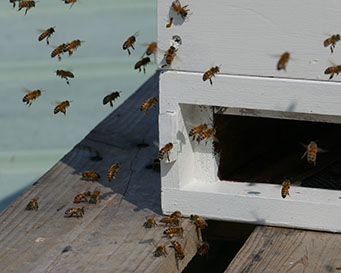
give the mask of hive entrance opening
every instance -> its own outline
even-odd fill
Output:
[[[220,180],[247,182],[280,184],[286,178],[290,179],[294,182],[303,181],[329,168],[329,170],[324,176],[325,179],[334,181],[333,185],[314,185],[313,187],[340,189],[341,181],[337,180],[341,175],[341,164],[338,164],[341,158],[341,125],[337,124],[305,121],[239,116],[219,114],[214,114],[214,126],[216,130],[216,140],[214,143],[214,149],[220,156],[218,171],[218,176]],[[307,144],[311,141],[316,141],[318,146],[327,151],[322,153],[317,153],[317,157],[316,166],[308,163],[306,158],[300,159],[306,150],[302,144]],[[305,186],[311,187],[311,183],[302,184]]]

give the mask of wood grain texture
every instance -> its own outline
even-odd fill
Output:
[[[157,73],[149,80],[121,106],[90,132],[87,137],[4,211],[0,216],[0,272],[177,272],[182,270],[196,252],[197,236],[195,227],[187,220],[183,220],[184,238],[179,240],[185,247],[186,258],[177,266],[173,249],[167,247],[170,254],[166,257],[155,258],[152,254],[155,248],[154,243],[170,244],[169,240],[162,237],[163,227],[159,226],[149,230],[142,226],[146,217],[153,215],[158,219],[161,213],[160,202],[160,174],[144,167],[158,155],[157,139],[158,135],[157,123],[158,109],[152,109],[147,116],[139,110],[140,105],[150,96],[157,96],[159,72]],[[77,205],[72,203],[75,195],[88,190],[92,191],[96,188],[101,191],[100,202],[96,205],[87,204]],[[122,165],[116,181],[107,183],[106,171],[112,164],[118,162]],[[64,213],[67,208],[85,206],[85,214],[83,218],[65,218]],[[96,170],[101,176],[100,182],[81,181],[81,172],[86,170]],[[39,211],[24,211],[26,205],[32,198],[39,198]],[[104,160],[94,162],[91,158],[95,151],[99,152]],[[143,143],[148,145],[138,145]]]
[[[341,265],[341,235],[337,234],[325,233],[290,229],[270,227],[257,227],[234,259],[224,273],[249,273],[253,272],[256,273],[260,272],[269,273],[277,272],[282,273],[286,272],[295,273],[310,272],[308,273],[323,272],[339,272],[335,269]]]

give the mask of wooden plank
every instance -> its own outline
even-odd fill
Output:
[[[152,77],[121,106],[90,132],[87,137],[4,211],[0,214],[0,272],[181,272],[196,252],[197,234],[194,225],[188,220],[183,220],[184,238],[178,241],[185,246],[186,257],[177,265],[173,249],[168,247],[170,240],[163,237],[163,226],[158,226],[149,230],[142,226],[147,216],[155,215],[158,220],[161,214],[160,201],[160,176],[158,172],[145,168],[158,154],[157,140],[158,136],[158,128],[157,123],[158,109],[152,109],[147,116],[139,111],[139,106],[151,96],[157,96],[159,72]],[[80,207],[72,203],[75,195],[88,190],[92,191],[96,188],[101,191],[100,203],[96,205],[84,204],[85,214],[83,218],[64,218],[64,212],[68,207]],[[106,172],[110,165],[117,162],[122,165],[116,181],[107,183]],[[100,172],[101,178],[99,182],[81,181],[81,171],[94,170]],[[165,257],[155,258],[152,254],[155,248],[152,242],[166,244],[169,254]],[[24,211],[25,206],[32,198],[39,198],[39,211]],[[104,160],[97,161],[90,159],[96,150]],[[138,145],[143,143],[148,145]]]
[[[258,226],[248,239],[237,255],[225,271],[225,273],[241,273],[262,272],[266,273],[281,272],[299,273],[304,272],[337,272],[336,268],[341,266],[341,235],[337,234],[298,230],[282,228]]]

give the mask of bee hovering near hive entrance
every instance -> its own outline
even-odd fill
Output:
[[[330,45],[331,54],[333,54],[335,47],[337,42],[341,40],[340,34],[335,34],[325,40],[323,43],[324,47],[328,47]]]
[[[143,67],[144,74],[146,73],[146,69],[145,68],[148,63],[150,63],[150,58],[148,57],[146,57],[140,60],[136,63],[134,68],[136,69],[134,70],[139,69],[139,72],[141,72],[141,67]]]
[[[210,128],[208,129],[203,131],[198,135],[197,140],[197,141],[199,145],[201,141],[205,139],[206,139],[206,144],[208,143],[208,139],[211,137],[212,137],[216,134],[216,130],[214,128]]]
[[[52,51],[51,56],[51,58],[55,58],[53,57],[58,56],[58,60],[61,61],[61,54],[63,54],[64,53],[67,46],[68,45],[64,43],[60,45],[55,47],[56,48]]]
[[[71,103],[72,101],[65,100],[67,101],[60,102],[54,109],[54,114],[56,114],[60,112],[62,112],[65,116],[66,114],[66,107],[67,109],[70,105],[70,101]]]
[[[25,92],[28,93],[24,96],[23,101],[25,103],[29,105],[27,106],[31,106],[34,100],[41,96],[41,90],[37,89],[38,90],[31,91],[27,89],[25,89]]]
[[[155,42],[153,42],[149,44],[145,44],[149,46],[147,48],[146,50],[142,56],[143,58],[145,55],[149,56],[156,53],[157,49],[157,43]]]
[[[38,205],[38,200],[36,199],[32,199],[27,205],[25,209],[26,210],[38,210],[39,206]]]
[[[186,20],[188,18],[188,14],[189,10],[187,7],[188,7],[188,5],[182,6],[181,5],[180,1],[178,0],[176,0],[172,2],[172,8],[177,14],[181,16],[183,20]]]
[[[173,148],[173,144],[171,143],[166,144],[163,148],[160,149],[159,154],[159,159],[161,160],[163,159],[165,154],[167,155],[168,162],[169,161],[170,161],[169,157],[169,153],[172,148]]]
[[[289,195],[290,197],[289,190],[291,185],[291,181],[287,179],[285,179],[282,184],[281,193],[282,198],[287,198],[285,197]]]
[[[107,174],[108,181],[110,182],[113,180],[111,179],[116,179],[116,176],[115,176],[118,172],[120,168],[120,164],[116,163],[117,164],[113,164],[108,171]]]
[[[69,78],[74,78],[74,74],[70,71],[62,70],[56,70],[56,75],[61,77],[63,80],[63,78],[65,79],[67,84],[69,85],[70,83]]]
[[[64,47],[64,52],[68,52],[70,57],[76,49],[81,46],[81,44],[85,42],[85,41],[78,40],[74,40],[72,41],[66,45],[65,49]]]
[[[71,9],[73,5],[78,1],[76,0],[61,0],[66,4],[71,4],[70,9]]]
[[[34,6],[35,8],[35,1],[31,0],[27,0],[29,1],[19,1],[19,7],[18,11],[19,11],[24,8],[26,8],[24,16],[25,15],[26,15],[29,9],[33,8]]]
[[[134,45],[134,44],[136,41],[136,37],[138,36],[138,32],[135,33],[135,34],[131,36],[124,42],[123,47],[122,45],[123,50],[127,50],[129,55],[131,55],[131,53],[129,49],[130,47],[134,50],[135,50]]]
[[[333,78],[335,74],[338,75],[341,71],[341,65],[334,65],[329,67],[325,70],[324,74],[330,74],[329,80]]]
[[[201,133],[202,132],[206,130],[208,126],[206,126],[208,125],[204,123],[202,124],[201,124],[195,127],[190,130],[189,135],[190,137],[194,137],[192,139],[193,142],[195,139],[196,135],[200,135]]]
[[[277,69],[278,71],[283,69],[284,70],[286,71],[286,67],[288,62],[290,59],[290,53],[288,52],[286,52],[282,54],[277,64]]]
[[[41,33],[39,37],[38,36],[38,41],[42,41],[42,40],[46,39],[46,42],[48,46],[49,44],[49,39],[51,36],[55,31],[55,26],[53,27],[51,27],[45,30],[41,29],[39,30],[37,30]]]
[[[318,147],[316,142],[314,141],[310,141],[310,142],[308,145],[302,144],[306,149],[306,150],[302,157],[300,158],[302,159],[306,156],[307,158],[307,162],[310,164],[314,164],[312,165],[316,166],[317,152],[326,152],[326,150],[319,148]]]
[[[114,92],[113,92],[110,94],[104,97],[103,101],[103,105],[106,105],[108,102],[112,108],[113,107],[113,103],[120,95],[121,91],[116,91]]]
[[[157,98],[156,97],[152,97],[150,98],[143,103],[140,108],[140,111],[145,111],[146,116],[147,115],[150,108],[153,107],[155,108],[155,106],[157,102]]]
[[[95,181],[99,181],[100,177],[100,176],[97,172],[91,171],[84,171],[82,174],[82,179],[85,180]]]
[[[205,80],[209,79],[211,85],[213,84],[212,79],[212,77],[215,77],[215,73],[216,74],[220,72],[220,67],[218,66],[214,66],[216,67],[212,67],[207,71],[203,74],[203,81],[207,81]]]

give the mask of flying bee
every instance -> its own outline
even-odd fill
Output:
[[[25,209],[26,210],[38,210],[39,206],[38,205],[38,200],[36,199],[32,199],[27,205]]]
[[[35,1],[31,0],[26,0],[28,1],[19,1],[19,7],[18,11],[19,11],[24,8],[26,8],[25,12],[25,16],[26,15],[29,9],[33,7],[35,7]]]
[[[82,173],[82,178],[83,180],[98,181],[100,179],[100,175],[97,173],[93,171],[85,171],[83,172]]]
[[[140,111],[146,111],[145,113],[147,116],[149,109],[149,108],[154,107],[154,109],[157,102],[158,101],[156,97],[152,97],[150,98],[143,103],[140,108]]]
[[[73,217],[71,216],[78,217],[83,217],[84,213],[85,213],[84,208],[84,207],[80,208],[70,208],[65,211],[65,217]]]
[[[88,198],[91,196],[91,192],[89,191],[86,192],[78,194],[74,197],[74,199],[73,203],[79,203],[84,202],[82,201],[88,202]]]
[[[326,150],[319,148],[318,147],[316,142],[312,141],[309,141],[311,142],[307,145],[301,144],[307,149],[301,158],[302,160],[306,155],[307,157],[307,162],[311,164],[314,164],[315,167],[316,165],[317,152],[326,152]]]
[[[161,68],[163,68],[167,66],[168,65],[169,67],[172,63],[176,55],[176,53],[178,49],[176,48],[172,45],[164,54],[166,64],[162,65]]]
[[[286,67],[288,62],[290,58],[290,53],[288,52],[286,52],[282,54],[277,64],[277,70],[279,70],[284,69],[286,72]]]
[[[61,0],[64,1],[65,4],[70,4],[71,3],[70,9],[71,9],[75,2],[76,4],[77,0]]]
[[[191,138],[193,135],[192,141],[194,141],[197,134],[199,134],[207,129],[207,124],[203,123],[204,124],[201,124],[195,127],[190,130],[189,135]]]
[[[341,65],[334,65],[329,67],[325,70],[324,74],[331,74],[329,78],[329,80],[333,78],[335,74],[338,75],[341,71]]]
[[[41,41],[45,39],[46,38],[47,45],[49,45],[49,39],[54,32],[55,32],[54,28],[56,27],[54,26],[49,28],[45,30],[39,30],[39,32],[41,32],[40,36],[38,37],[38,41]]]
[[[138,32],[135,33],[135,34],[131,36],[124,42],[123,47],[122,45],[123,50],[127,50],[129,55],[131,55],[129,48],[130,47],[132,47],[133,51],[134,49],[135,51],[134,44],[136,41],[136,37],[138,36]]]
[[[188,15],[189,9],[187,9],[188,5],[182,6],[181,5],[180,1],[178,0],[176,0],[172,2],[172,7],[175,12],[182,17],[183,21],[184,20],[186,19]]]
[[[195,224],[197,228],[202,229],[204,229],[207,225],[208,227],[207,221],[206,223],[205,219],[198,215],[190,215],[190,217],[191,221]]]
[[[139,72],[141,72],[141,67],[143,67],[143,70],[145,74],[146,72],[146,68],[145,70],[146,65],[150,62],[150,58],[148,57],[146,57],[140,60],[136,63],[134,68],[136,69],[134,70],[139,69]]]
[[[214,136],[216,134],[216,130],[214,128],[210,128],[208,129],[203,131],[198,135],[197,140],[197,141],[199,145],[201,141],[205,139],[206,139],[206,145],[207,143],[209,138]]]
[[[9,0],[9,2],[13,4],[13,8],[17,7],[16,6],[16,3],[14,2],[19,2],[22,0]]]
[[[179,219],[177,218],[167,217],[163,217],[160,221],[160,222],[165,224],[165,226],[179,226],[180,222],[179,224]]]
[[[184,251],[181,245],[181,244],[176,241],[171,241],[171,244],[173,244],[169,247],[174,248],[175,252],[175,256],[177,260],[181,260],[184,259],[185,256]]]
[[[41,96],[41,90],[37,89],[38,90],[29,91],[31,90],[26,90],[26,94],[27,93],[23,98],[23,102],[29,105],[30,106],[31,106],[34,100]]]
[[[147,48],[146,50],[142,56],[143,59],[144,55],[150,56],[151,55],[156,53],[157,49],[157,43],[155,42],[153,42],[149,44],[144,44],[149,46]]]
[[[66,115],[66,108],[70,106],[70,102],[72,101],[65,100],[67,101],[63,101],[58,104],[54,109],[54,114],[58,114],[56,113],[61,112],[65,115]]]
[[[89,202],[91,204],[97,204],[97,202],[99,199],[100,195],[100,191],[96,190],[91,194]]]
[[[156,257],[165,256],[165,258],[168,254],[168,253],[165,246],[164,245],[161,245],[157,246],[155,251],[153,253],[154,256]]]
[[[282,198],[286,198],[287,194],[288,195],[290,196],[289,191],[291,183],[290,180],[286,179],[285,179],[282,184],[281,193]]]
[[[108,181],[111,182],[112,179],[116,179],[116,176],[115,176],[118,172],[120,168],[120,164],[116,163],[117,164],[113,164],[108,171],[107,174]]]
[[[180,211],[174,211],[170,216],[171,218],[176,219],[180,218],[182,215]]]
[[[63,78],[65,79],[67,84],[69,85],[70,83],[68,78],[74,78],[74,74],[70,71],[62,70],[56,70],[56,75],[61,77],[63,80]]]
[[[340,34],[335,34],[325,40],[323,43],[324,47],[328,47],[330,44],[330,49],[332,54],[333,52],[337,42],[341,40]]]
[[[173,21],[173,17],[171,17],[169,22],[166,26],[166,28],[170,28],[172,25]]]
[[[182,227],[178,226],[176,227],[168,228],[162,233],[169,236],[167,237],[170,238],[174,237],[174,235],[178,235],[182,237],[180,238],[183,238],[183,231],[184,231]]]
[[[148,217],[143,225],[145,228],[151,228],[155,226],[157,226],[157,224],[155,220],[155,216],[151,216],[153,217]]]
[[[76,49],[81,46],[81,44],[85,42],[85,41],[78,40],[74,40],[72,41],[66,45],[65,49],[64,47],[64,52],[68,52],[70,57]]]
[[[51,54],[51,58],[55,58],[53,57],[58,56],[58,60],[61,61],[61,54],[63,54],[64,53],[67,46],[68,45],[64,43],[56,47],[55,48],[52,52]]]
[[[207,255],[207,254],[209,250],[209,243],[207,242],[201,242],[198,247],[198,249],[197,254],[201,256],[203,256]]]
[[[166,153],[167,156],[168,161],[170,161],[169,157],[169,153],[172,148],[173,148],[173,144],[171,143],[166,144],[163,148],[160,149],[159,154],[159,158],[161,161]]]
[[[113,107],[113,103],[120,95],[121,91],[116,91],[114,92],[113,92],[110,94],[104,97],[103,102],[104,105],[108,103],[109,102],[111,107]]]
[[[220,72],[220,67],[218,66],[214,66],[216,67],[212,67],[207,71],[203,74],[203,81],[207,81],[205,80],[209,79],[211,85],[213,84],[212,79],[212,77],[215,77],[215,73],[216,74]]]

